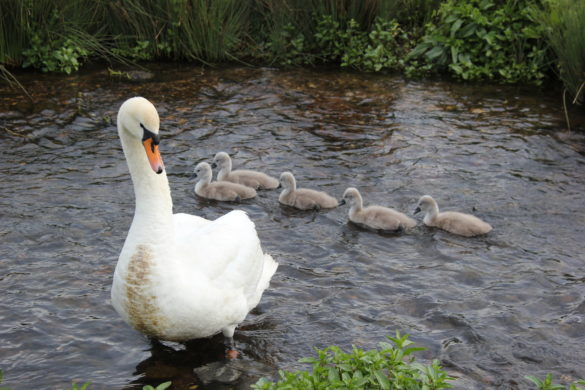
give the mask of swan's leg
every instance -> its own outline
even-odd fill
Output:
[[[226,353],[226,357],[229,359],[234,359],[238,357],[239,353],[240,352],[236,349],[234,340],[233,336],[235,331],[235,325],[223,329],[222,332],[225,338],[225,342],[227,349]]]

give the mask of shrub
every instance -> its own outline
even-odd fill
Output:
[[[279,371],[279,382],[272,382],[264,377],[251,387],[257,390],[312,389],[316,390],[357,389],[369,390],[374,389],[424,389],[428,390],[450,388],[448,381],[453,380],[440,367],[438,361],[433,361],[431,365],[426,366],[415,362],[411,354],[424,348],[411,347],[412,341],[408,340],[408,335],[401,336],[398,331],[395,337],[387,337],[392,343],[380,342],[380,349],[365,351],[354,346],[349,354],[344,352],[338,347],[331,346],[322,350],[316,349],[317,358],[302,358],[301,362],[312,364],[312,374],[305,371],[287,372]]]
[[[446,71],[464,80],[502,80],[509,83],[528,82],[539,84],[545,75],[544,71],[547,65],[546,47],[542,39],[545,30],[530,18],[530,9],[536,5],[532,0],[498,2],[494,0],[471,0],[464,2],[453,0],[446,0],[435,13],[433,21],[426,26],[425,34],[420,42],[409,55],[410,65],[409,73],[415,73],[420,70]]]
[[[402,67],[402,59],[412,46],[412,41],[400,27],[397,21],[377,18],[373,24],[370,32],[363,31],[356,20],[350,19],[345,27],[328,14],[319,21],[315,35],[316,42],[323,61],[340,62],[341,66],[367,71],[396,70]]]
[[[23,51],[24,61],[22,66],[25,68],[30,66],[40,69],[44,72],[62,72],[69,74],[73,71],[77,71],[81,64],[80,59],[88,56],[88,50],[78,46],[70,39],[49,40],[47,37],[42,38],[39,34],[35,33],[32,37],[30,48]]]

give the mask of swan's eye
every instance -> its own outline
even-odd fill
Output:
[[[152,139],[154,145],[159,145],[160,141],[160,137],[159,134],[156,134],[150,131],[141,123],[140,122],[140,126],[143,130],[143,135],[142,140],[143,142],[147,140],[148,139]]]

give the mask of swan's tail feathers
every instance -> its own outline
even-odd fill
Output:
[[[258,305],[260,301],[264,291],[269,287],[270,281],[275,272],[278,267],[278,263],[268,254],[264,254],[263,257],[264,262],[261,276],[258,280],[255,291],[248,301],[248,312]]]
[[[268,254],[264,254],[264,263],[262,275],[260,281],[260,285],[263,286],[263,290],[268,288],[271,279],[277,269],[279,264]]]

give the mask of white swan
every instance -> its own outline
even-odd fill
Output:
[[[135,96],[121,105],[118,115],[118,131],[134,186],[136,201],[135,215],[115,269],[111,293],[112,305],[125,321],[139,331],[149,336],[163,340],[180,341],[210,336],[220,332],[231,340],[236,327],[258,303],[278,265],[269,255],[263,253],[254,225],[243,211],[233,211],[213,221],[186,214],[173,214],[171,194],[165,170],[158,150],[159,136],[159,118],[155,107],[146,99]]]
[[[275,178],[261,172],[249,170],[232,170],[232,161],[229,155],[225,152],[219,152],[214,156],[212,168],[219,167],[219,171],[217,177],[217,181],[226,181],[241,184],[256,189],[274,189],[278,187],[279,181]]]
[[[342,204],[348,202],[350,206],[349,215],[349,220],[355,223],[372,229],[379,230],[395,231],[405,229],[409,229],[416,226],[416,221],[404,214],[391,208],[375,205],[371,205],[367,207],[363,208],[363,201],[360,193],[355,187],[348,187],[343,194]]]
[[[450,211],[444,212],[439,212],[439,208],[435,200],[430,195],[424,195],[419,199],[417,207],[414,212],[415,214],[421,211],[426,212],[423,221],[426,226],[437,227],[457,235],[469,237],[485,234],[492,230],[492,226],[473,215]]]

